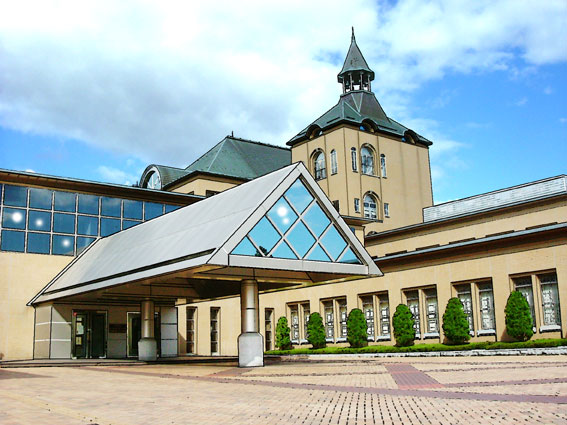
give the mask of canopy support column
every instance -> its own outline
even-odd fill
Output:
[[[263,345],[264,347],[263,337],[259,332],[259,303],[258,284],[256,280],[252,279],[246,279],[241,282],[241,333],[238,338],[239,367],[254,367],[263,366]]]
[[[153,361],[157,360],[157,343],[154,336],[154,322],[155,312],[154,301],[150,300],[146,300],[141,302],[141,338],[138,343],[138,359],[144,361]]]

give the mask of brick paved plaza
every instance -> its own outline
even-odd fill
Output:
[[[301,363],[285,362],[254,369],[239,369],[230,364],[180,364],[20,368],[0,369],[0,424],[83,424],[415,424],[567,424],[567,356],[527,356],[523,357],[441,358],[389,358],[356,360],[312,361]]]

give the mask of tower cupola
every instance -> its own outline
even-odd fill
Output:
[[[344,63],[341,71],[338,75],[338,82],[342,84],[344,94],[355,90],[371,91],[371,81],[374,80],[374,72],[370,69],[359,48],[356,43],[353,27],[352,29],[351,43]]]

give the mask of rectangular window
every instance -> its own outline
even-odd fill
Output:
[[[1,240],[0,249],[3,251],[24,252],[25,238],[25,232],[17,231],[1,230]]]
[[[523,277],[515,278],[513,279],[515,286],[515,290],[519,291],[526,299],[530,307],[532,318],[533,327],[536,328],[535,313],[535,307],[533,293],[533,289],[532,280],[531,276],[525,276]]]
[[[117,198],[103,197],[101,199],[101,215],[115,217],[121,217],[121,210],[122,200]]]
[[[427,331],[423,337],[432,337],[439,336],[438,312],[437,293],[435,288],[431,288],[424,291],[425,297],[427,320]]]
[[[299,343],[299,316],[298,305],[296,304],[291,306],[290,307],[290,321],[291,339],[293,343]]]
[[[51,210],[52,206],[52,196],[53,192],[49,190],[43,189],[30,188],[30,197],[29,204],[30,208],[44,209]]]
[[[326,338],[328,342],[334,342],[334,322],[333,301],[327,301],[323,303],[324,309],[324,318]]]
[[[186,354],[195,354],[196,332],[196,308],[192,307],[188,307],[186,311]]]
[[[52,253],[58,255],[74,255],[74,249],[75,241],[73,236],[52,235]]]
[[[384,216],[386,217],[390,217],[389,207],[389,203],[384,203]]]
[[[2,218],[2,227],[6,228],[17,229],[26,229],[26,210],[22,209],[4,208]]]
[[[362,304],[362,310],[365,317],[366,322],[367,326],[367,334],[368,340],[373,341],[375,337],[374,318],[374,311],[373,296],[367,296],[361,298]]]
[[[358,198],[354,198],[354,206],[355,212],[359,213],[360,211],[360,199]]]
[[[143,205],[141,201],[127,200],[123,200],[123,217],[127,219],[131,219],[142,220],[143,215],[142,212],[142,205]]]
[[[210,307],[210,340],[211,344],[210,346],[211,350],[211,354],[216,355],[214,354],[219,354],[219,343],[220,339],[219,337],[220,329],[219,325],[220,317],[220,308],[216,307]]]
[[[351,155],[352,171],[357,172],[357,152],[355,147],[351,148]]]
[[[4,199],[3,203],[8,206],[23,207],[27,207],[27,198],[28,188],[20,186],[4,185]]]
[[[380,317],[380,334],[379,338],[384,339],[390,339],[390,320],[389,301],[387,293],[378,295],[378,305]]]
[[[86,214],[97,215],[99,214],[99,197],[91,195],[79,194],[78,197],[78,212]]]
[[[159,216],[163,214],[163,204],[152,203],[148,202],[144,202],[144,218],[145,220],[149,220]]]
[[[307,328],[308,323],[310,315],[310,304],[308,303],[303,303],[305,304],[301,304],[303,319],[303,327],[304,325],[303,334],[303,340],[307,340],[308,335]]]
[[[104,237],[115,233],[119,231],[121,226],[120,221],[119,219],[103,218],[101,218],[101,224],[100,222],[101,228],[101,237]]]
[[[416,338],[420,338],[420,323],[419,300],[419,294],[417,290],[413,291],[410,291],[406,293],[407,304],[413,316],[414,322],[414,329],[416,334]]]
[[[76,212],[76,194],[74,193],[54,191],[54,210],[58,211],[69,212]]]
[[[122,223],[122,229],[124,230],[134,226],[141,223],[141,221],[125,220],[123,220]]]
[[[54,213],[53,224],[53,231],[58,233],[62,233],[75,234],[75,214]]]
[[[92,236],[98,236],[98,218],[94,217],[86,216],[78,216],[77,227],[77,233],[81,235]]]
[[[47,233],[38,233],[28,232],[27,251],[28,253],[32,253],[49,254],[50,250],[50,235]]]
[[[337,301],[340,321],[340,338],[346,339],[347,335],[347,321],[348,317],[347,304],[346,299],[341,299]]]
[[[332,204],[336,211],[339,212],[339,208],[340,208],[339,204],[339,200],[335,200],[331,202],[333,203]]]
[[[543,320],[543,330],[551,330],[556,328],[560,328],[561,324],[558,286],[556,273],[548,273],[537,276],[541,286]]]
[[[30,210],[28,217],[28,230],[33,230],[50,232],[51,228],[51,213],[46,211],[38,211]]]
[[[472,305],[471,284],[463,284],[455,286],[457,297],[461,301],[465,315],[466,315],[469,326],[469,330],[471,333],[474,332],[474,328],[473,311]]]
[[[273,348],[272,342],[273,344],[273,322],[274,310],[267,308],[265,310],[265,350],[267,351]]]
[[[494,333],[495,331],[494,302],[492,283],[478,283],[477,285],[479,294],[480,312],[480,329],[477,335],[486,334],[487,332]]]

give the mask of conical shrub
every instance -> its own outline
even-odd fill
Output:
[[[397,307],[393,317],[393,331],[397,346],[409,346],[414,344],[415,337],[414,322],[413,316],[408,306],[404,304],[399,304]]]
[[[454,344],[462,344],[470,339],[470,333],[469,325],[466,314],[465,314],[463,305],[460,299],[455,297],[449,299],[447,306],[443,315],[443,323],[442,328],[447,339]]]
[[[326,344],[325,331],[321,315],[316,312],[310,314],[307,326],[307,339],[310,344],[312,344],[313,348],[325,348]]]
[[[525,297],[518,291],[513,291],[508,298],[505,310],[505,316],[506,329],[509,336],[519,341],[525,341],[530,339],[533,334],[533,320],[530,307]]]
[[[367,324],[365,319],[364,314],[360,309],[356,308],[349,313],[347,320],[347,340],[352,348],[358,348],[363,347],[368,345],[367,338]]]
[[[286,350],[291,349],[290,328],[289,328],[287,319],[284,315],[278,319],[276,330],[276,346],[281,350]]]

